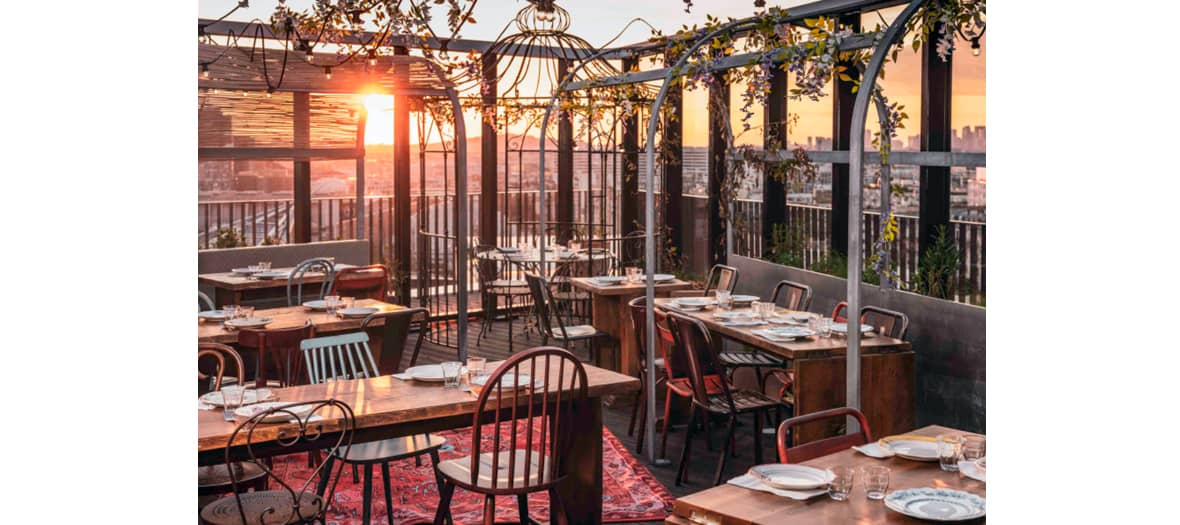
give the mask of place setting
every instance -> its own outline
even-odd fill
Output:
[[[222,325],[226,330],[257,329],[263,328],[273,322],[273,318],[269,317],[254,317],[255,308],[252,306],[230,305],[223,307]]]
[[[646,283],[647,276],[642,268],[636,267],[625,267],[625,279],[628,284],[641,284]],[[661,284],[673,281],[676,279],[675,275],[669,274],[657,273],[652,275],[652,279],[655,284]]]
[[[254,277],[260,273],[269,272],[272,266],[271,262],[267,261],[249,265],[243,268],[233,268],[230,273],[235,276],[250,278]]]

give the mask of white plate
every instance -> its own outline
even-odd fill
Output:
[[[896,439],[883,439],[878,442],[880,447],[902,458],[917,461],[933,462],[939,460],[937,444],[934,440],[929,441],[914,439],[906,439],[905,436],[900,436]]]
[[[780,342],[793,341],[799,338],[814,335],[813,331],[807,329],[791,327],[776,327],[760,330],[753,330],[754,334],[774,342]]]
[[[694,307],[699,308],[716,304],[715,299],[690,297],[688,298],[680,298],[673,301],[674,304],[681,307]]]
[[[521,374],[518,376],[512,373],[506,373],[501,378],[501,384],[505,389],[511,391],[515,383],[515,388],[520,389],[527,388],[533,386],[540,386],[540,381],[534,382],[530,376],[526,374]],[[483,375],[471,379],[470,383],[474,392],[478,393],[480,389],[485,386],[491,375]]]
[[[290,275],[290,271],[268,271],[266,272],[260,272],[255,274],[254,277],[265,280],[272,279],[287,279]]]
[[[967,477],[973,479],[986,483],[986,468],[979,465],[979,460],[960,460],[958,463],[959,471]]]
[[[765,484],[775,488],[787,490],[806,490],[819,488],[827,486],[835,475],[829,470],[794,464],[768,464],[755,466],[749,469],[749,474],[760,480]]]
[[[264,327],[272,322],[272,318],[266,317],[251,317],[247,318],[239,318],[226,321],[226,324],[231,327],[240,329],[243,328],[260,328]]]
[[[715,318],[723,320],[735,320],[756,319],[760,317],[759,315],[751,311],[743,311],[739,312],[728,311],[724,312],[718,312],[714,314]]]
[[[804,324],[808,322],[811,317],[809,314],[801,313],[793,313],[786,316],[789,319],[797,323]]]
[[[231,270],[231,273],[244,276],[249,276],[261,272],[262,270],[254,268],[235,268]]]
[[[276,397],[271,390],[264,388],[259,389],[249,388],[244,391],[243,400],[243,405],[253,404],[262,401],[268,401],[272,400]],[[222,391],[214,391],[204,394],[200,399],[204,402],[217,407],[224,406]]]
[[[303,303],[302,306],[310,308],[317,311],[326,311],[327,307],[326,301],[322,300],[311,300]]]
[[[832,331],[835,333],[847,334],[847,323],[833,323],[831,326]],[[871,325],[865,324],[861,324],[861,333],[871,333],[875,331],[875,328]]]
[[[912,488],[892,491],[885,499],[885,507],[902,514],[921,519],[936,521],[959,521],[973,519],[984,516],[986,512],[986,502],[984,498],[968,492],[950,489],[926,487],[922,488]]]
[[[759,301],[761,297],[749,295],[731,295],[732,301],[737,304],[741,304],[750,303],[754,301]]]
[[[975,461],[976,466],[981,473],[986,473],[986,457],[982,457]]]
[[[311,411],[314,405],[309,405],[303,404],[270,415],[265,417],[260,421],[266,423],[287,422],[291,420],[293,416],[303,420]],[[234,416],[241,419],[249,419],[255,415],[266,411],[272,408],[289,404],[282,402],[263,402],[250,405],[242,406],[234,411]]]
[[[404,372],[411,378],[419,381],[430,382],[443,382],[444,378],[441,365],[421,365],[409,368]]]
[[[802,325],[806,324],[805,322],[801,323],[787,317],[776,315],[769,318],[768,322],[772,324],[789,325]]]
[[[337,312],[341,317],[348,318],[359,318],[368,316],[379,311],[379,309],[375,307],[354,307],[352,308],[346,308],[338,310]]]
[[[198,315],[199,319],[212,322],[220,321],[224,321],[227,317],[225,310],[216,309],[218,310],[211,310],[199,312]]]
[[[596,276],[591,278],[596,284],[605,285],[610,285],[623,283],[625,281],[625,277],[619,276]]]
[[[670,281],[675,280],[675,276],[671,274],[656,274],[653,276],[653,280],[658,283],[666,282]]]

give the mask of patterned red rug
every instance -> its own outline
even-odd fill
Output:
[[[603,432],[603,521],[616,523],[665,520],[675,499],[605,426]],[[397,525],[432,522],[438,502],[438,494],[432,467],[428,455],[419,468],[412,459],[391,463],[394,521]],[[345,466],[327,517],[328,525],[361,525],[363,483],[352,483],[351,467]],[[457,488],[450,505],[455,524],[481,523],[483,497]],[[309,475],[305,454],[295,454],[276,459],[274,471],[288,483],[297,488]],[[470,429],[437,433],[455,448],[441,451],[441,459],[445,460],[469,455],[471,439]],[[375,467],[373,482],[373,504],[371,520],[375,525],[387,523],[385,501],[380,469]],[[519,522],[515,497],[499,497],[496,501],[496,522]],[[548,495],[542,492],[529,495],[530,518],[540,521],[549,521]]]

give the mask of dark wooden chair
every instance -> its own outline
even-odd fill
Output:
[[[854,446],[867,444],[873,440],[870,428],[864,414],[855,408],[841,407],[793,417],[783,421],[779,426],[777,432],[777,446],[780,463],[798,463],[848,449]],[[807,423],[839,418],[843,421],[848,415],[855,416],[861,429],[857,432],[813,441],[797,446],[790,446],[793,439],[792,429]]]
[[[788,310],[797,311],[806,311],[809,309],[812,297],[812,290],[810,286],[803,284],[787,280],[783,280],[778,283],[774,287],[769,300]]]
[[[717,415],[727,418],[726,438],[720,450],[719,459],[714,478],[714,485],[720,485],[727,457],[733,452],[736,422],[739,415],[749,414],[753,416],[754,457],[756,465],[762,463],[761,431],[763,415],[772,409],[778,410],[780,403],[758,392],[736,389],[724,378],[720,381],[720,393],[712,394],[708,392],[709,383],[705,380],[708,375],[721,375],[724,368],[714,351],[709,329],[697,319],[672,311],[668,315],[668,323],[678,346],[684,349],[692,392],[693,415],[687,428],[684,448],[676,481],[677,485],[687,481],[688,465],[690,459],[693,428],[698,417],[708,418]]]
[[[402,369],[401,365],[409,339],[413,336],[413,344],[408,367],[416,366],[424,338],[429,329],[430,323],[429,311],[424,306],[393,311],[374,313],[365,318],[361,327],[363,332],[381,320],[381,348],[376,356],[377,370],[380,375],[399,373]],[[410,335],[416,323],[417,336]]]
[[[495,518],[495,496],[516,496],[521,523],[528,523],[527,494],[546,491],[557,512],[551,518],[552,523],[569,523],[557,487],[568,475],[560,462],[568,453],[572,423],[580,417],[588,392],[586,371],[576,357],[566,350],[554,347],[536,347],[514,355],[493,371],[477,399],[472,426],[472,455],[439,463],[436,468],[442,479],[439,508],[433,523],[443,525],[455,487],[484,495],[484,525],[493,525]],[[527,375],[534,380],[534,387],[525,389],[513,388],[515,377]],[[484,414],[495,414],[493,423],[488,424],[489,436],[484,436]],[[507,376],[509,380],[507,389],[503,382]]]
[[[548,339],[552,338],[560,343],[568,350],[573,343],[585,341],[588,345],[588,357],[590,362],[598,364],[598,340],[611,337],[607,333],[600,331],[591,325],[580,325],[566,326],[560,315],[554,311],[554,302],[550,294],[550,290],[547,280],[539,275],[526,273],[525,278],[531,292],[538,321],[543,337],[542,344],[548,344]]]
[[[513,352],[513,309],[518,300],[523,305],[530,296],[528,284],[520,279],[512,279],[507,270],[515,265],[509,254],[492,245],[476,245],[469,249],[469,256],[475,263],[476,274],[480,289],[481,304],[483,312],[477,344],[491,332],[494,322],[499,315],[501,299],[507,303],[506,315],[508,322],[508,332],[509,352]],[[488,252],[498,254],[501,260],[495,260],[487,257]]]
[[[225,496],[205,506],[200,513],[201,522],[211,525],[268,525],[277,523],[288,524],[322,522],[334,495],[342,464],[335,469],[334,475],[327,461],[318,462],[312,469],[310,476],[299,486],[292,486],[272,471],[265,458],[274,453],[273,448],[296,450],[326,450],[328,459],[350,449],[355,425],[355,418],[348,404],[336,400],[320,400],[280,405],[252,417],[236,427],[226,444],[226,464],[231,474],[231,484],[234,488],[233,494]],[[235,469],[231,468],[230,453],[237,448],[242,448],[247,459],[241,463],[252,463],[281,487],[275,490],[245,492]],[[280,412],[299,422],[279,431],[278,439],[260,443],[255,443],[255,437],[266,434],[255,429],[275,426],[262,421]],[[317,415],[331,423],[315,420]]]
[[[226,374],[232,369],[235,375],[228,379],[235,380],[238,385],[245,384],[243,360],[233,348],[219,343],[198,343],[198,396],[207,392],[220,390]],[[234,490],[232,480],[235,475],[240,486],[253,488],[260,491],[266,489],[266,474],[250,462],[233,462],[228,468],[226,464],[217,464],[198,467],[198,497],[221,494]],[[202,363],[213,363],[212,371],[202,371]],[[236,470],[235,474],[231,475],[229,468]]]
[[[633,434],[638,415],[639,429],[636,451],[642,453],[647,426],[647,396],[656,394],[647,392],[647,359],[648,353],[646,325],[646,297],[640,296],[628,302],[631,321],[635,335],[639,375],[641,383],[641,389],[637,391],[628,429],[628,436]],[[656,391],[666,382],[665,365],[665,358],[661,352],[661,357],[655,358],[654,362]]]
[[[303,376],[299,344],[305,339],[314,337],[314,327],[309,322],[302,326],[287,328],[265,329],[241,329],[238,336],[238,344],[244,350],[250,350],[256,354],[256,387],[267,386],[269,376],[272,371],[277,373],[278,386],[292,386],[307,381]]]
[[[319,290],[313,299],[322,299],[332,287],[332,282],[335,275],[334,263],[331,259],[323,258],[312,258],[300,262],[289,275],[286,289],[288,306],[294,306],[301,305],[306,298],[303,290],[304,282],[308,273],[320,273],[324,274],[324,280],[319,283]]]
[[[725,290],[731,292],[735,290],[739,277],[739,273],[737,269],[726,265],[716,264],[710,270],[705,282],[705,286],[703,290],[684,290],[671,292],[671,297],[708,296],[712,295],[718,290]]]
[[[387,301],[388,270],[383,264],[370,265],[344,268],[337,271],[332,281],[331,291],[330,295],[353,297],[357,299],[373,299],[383,301]]]

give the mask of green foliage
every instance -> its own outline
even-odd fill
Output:
[[[218,232],[214,244],[214,248],[231,248],[248,246],[241,231],[236,228],[228,227],[230,228],[221,228]]]
[[[782,265],[800,268],[804,268],[803,253],[805,242],[804,233],[800,225],[774,224],[772,228],[771,246],[766,258],[771,261]]]
[[[848,262],[846,255],[836,252],[829,252],[811,265],[810,270],[846,279]],[[861,281],[867,284],[876,285],[880,285],[880,276],[873,268],[871,260],[864,259],[861,274]]]
[[[956,277],[961,260],[961,255],[958,249],[945,226],[940,226],[934,243],[920,256],[917,273],[911,278],[910,287],[915,292],[934,297],[945,299],[952,299],[956,291],[963,289],[965,284],[960,282]]]
[[[271,236],[267,235],[261,244],[265,246],[277,245],[281,244],[279,240]]]

